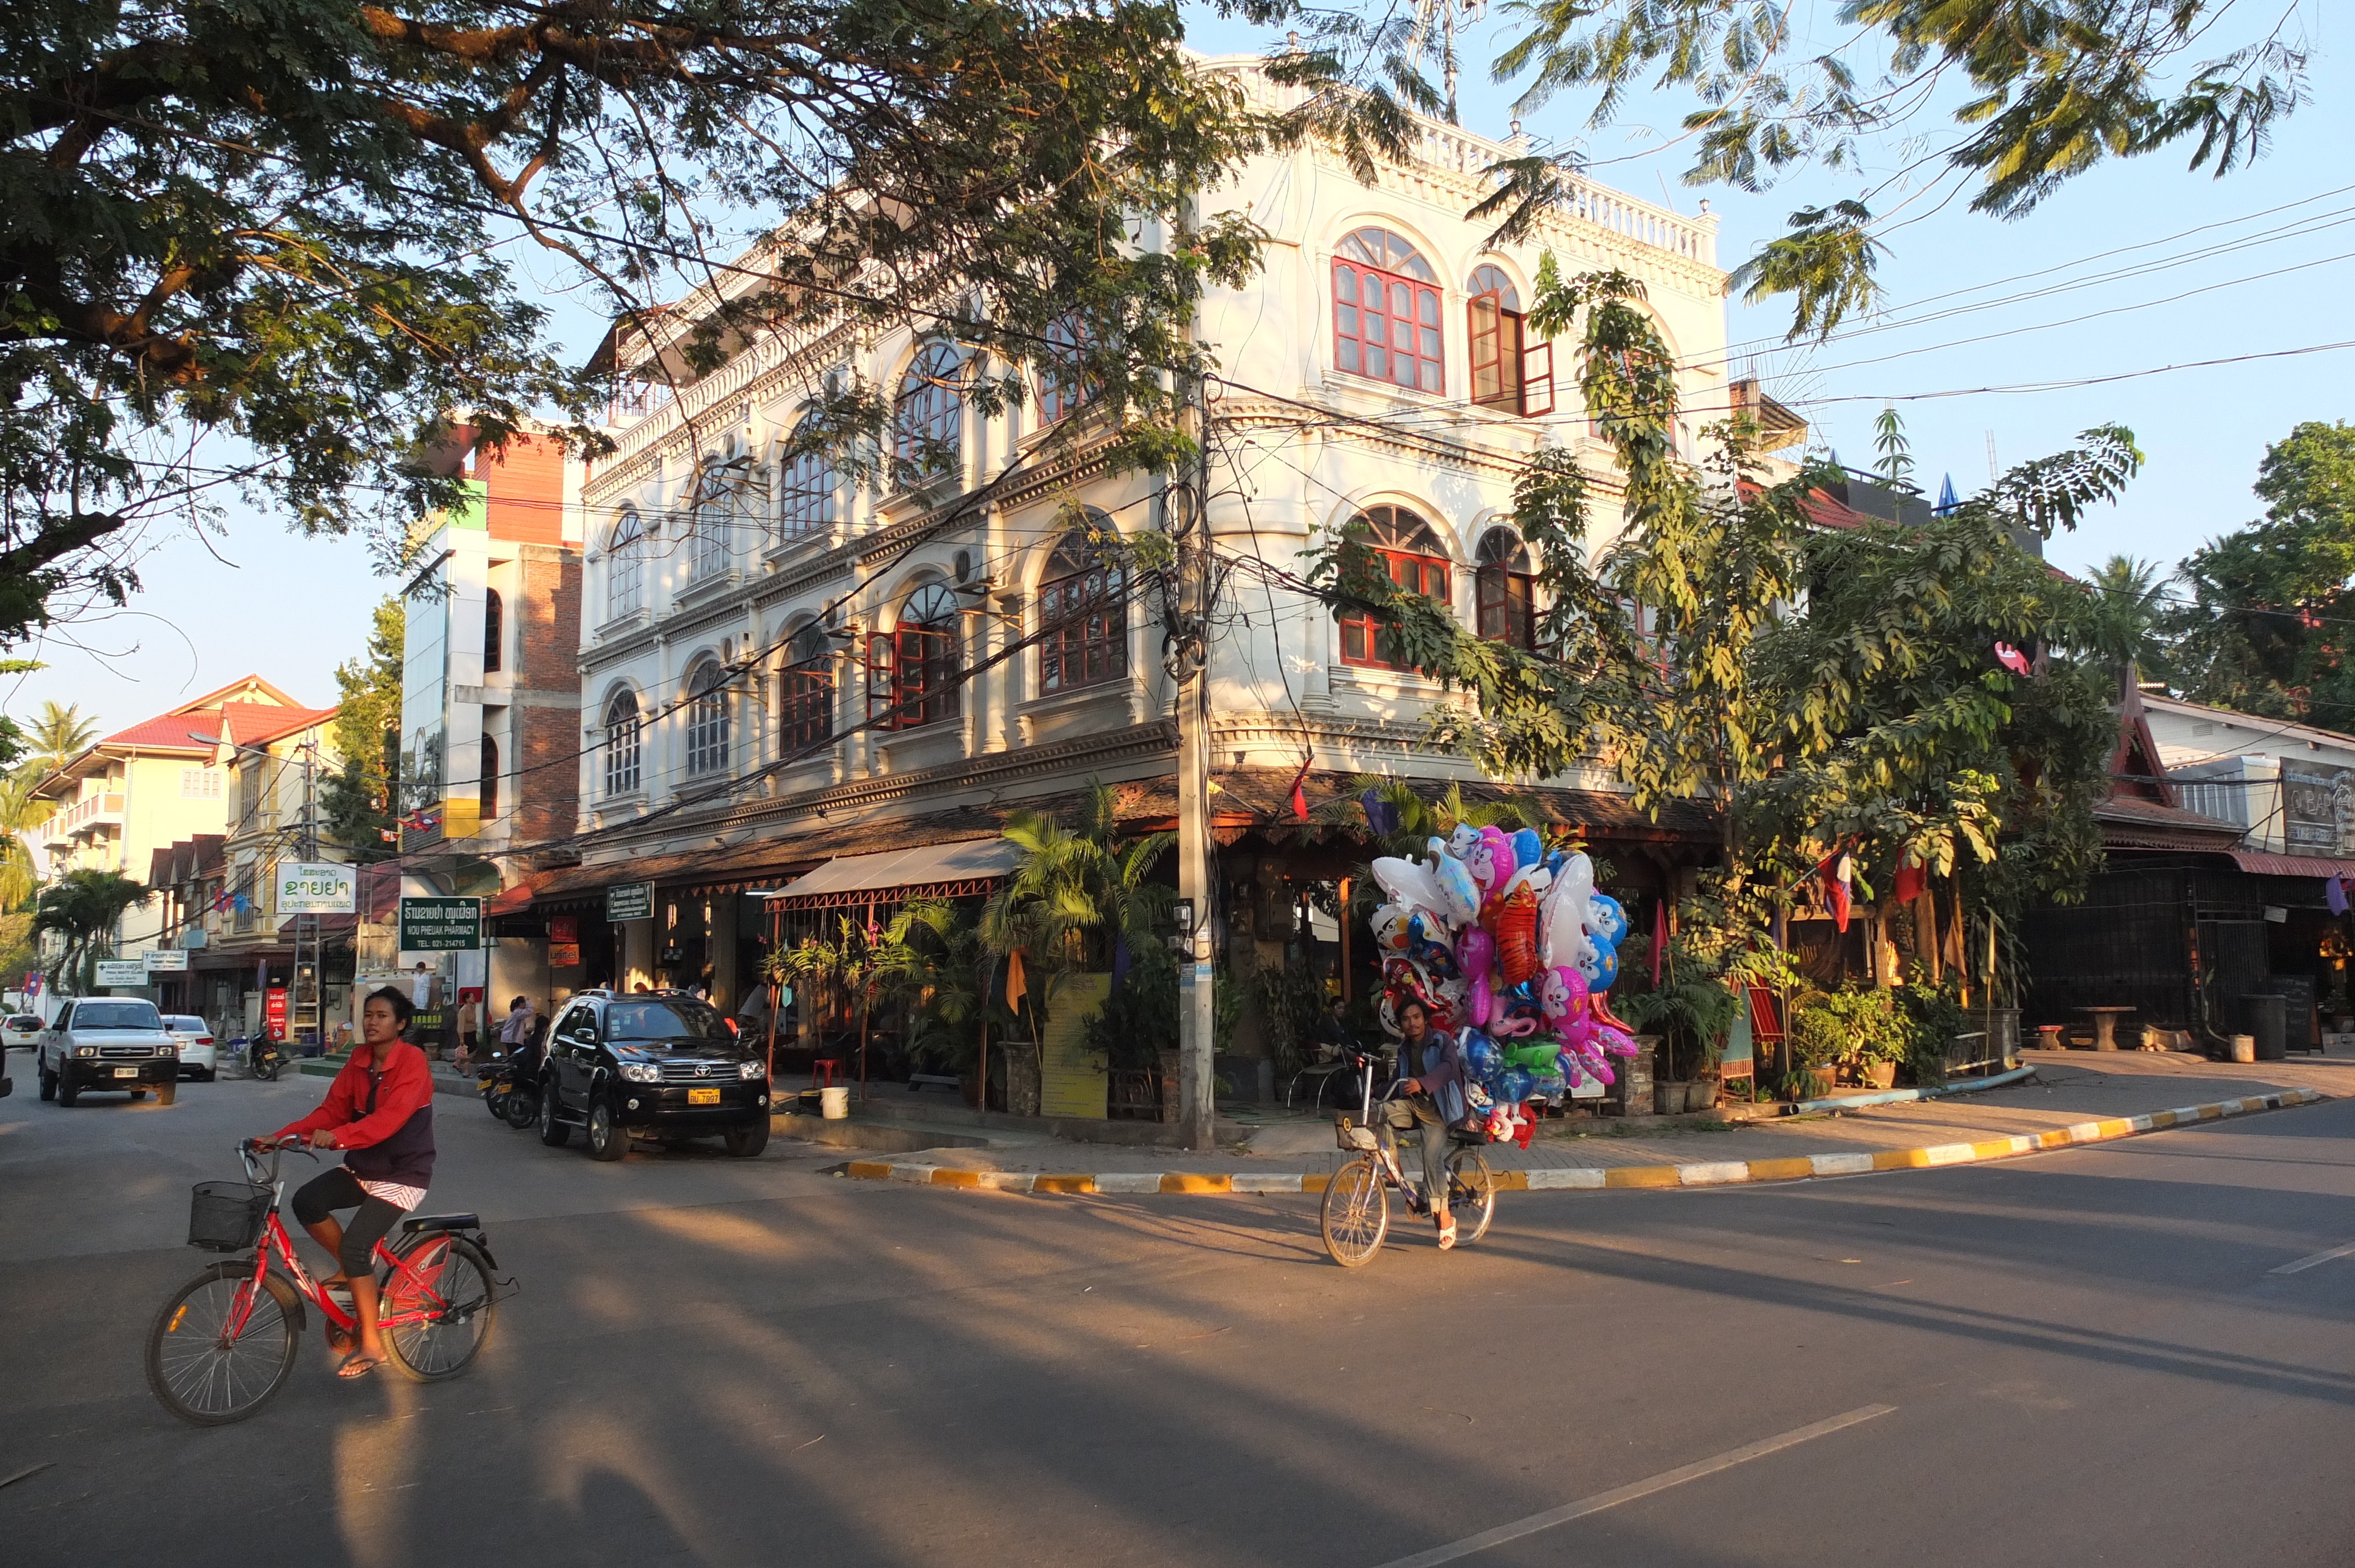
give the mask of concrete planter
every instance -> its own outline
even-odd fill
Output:
[[[1007,1113],[1017,1116],[1035,1117],[1039,1114],[1041,1102],[1040,1067],[1035,1048],[1027,1043],[1010,1043],[1005,1046],[1007,1100]]]

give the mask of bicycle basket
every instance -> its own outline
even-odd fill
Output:
[[[1348,1115],[1337,1117],[1336,1127],[1337,1143],[1341,1150],[1348,1151],[1371,1151],[1379,1147],[1376,1136],[1370,1128],[1355,1125]]]
[[[218,1252],[238,1252],[254,1245],[274,1204],[273,1189],[243,1181],[212,1181],[197,1183],[193,1188],[187,1244],[191,1245]]]

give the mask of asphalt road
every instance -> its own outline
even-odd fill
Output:
[[[1361,1272],[1328,1263],[1303,1198],[1031,1198],[847,1181],[821,1173],[831,1158],[780,1142],[760,1161],[648,1153],[606,1167],[499,1127],[474,1102],[442,1099],[434,1206],[483,1212],[501,1265],[522,1281],[478,1366],[449,1384],[336,1383],[316,1341],[280,1401],[241,1426],[199,1432],[165,1415],[140,1378],[140,1340],[156,1301],[208,1258],[181,1246],[186,1182],[230,1172],[232,1139],[292,1118],[323,1083],[187,1085],[176,1107],[0,1101],[0,1562],[48,1563],[535,1563],[1292,1565],[1355,1568],[1458,1560],[1482,1568],[2039,1563],[2342,1565],[2354,1557],[2355,1255],[2273,1272],[2355,1239],[2355,1101],[1987,1166],[1690,1192],[1508,1193],[1488,1240],[1448,1255],[1412,1230]]]

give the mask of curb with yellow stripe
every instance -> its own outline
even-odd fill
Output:
[[[2278,1093],[2078,1124],[2044,1132],[1913,1149],[1676,1165],[1510,1170],[1495,1173],[1501,1190],[1573,1190],[1695,1187],[1798,1180],[1979,1162],[2115,1139],[2202,1121],[2321,1101],[2328,1097],[2312,1089],[2289,1089]],[[858,1179],[1013,1192],[1107,1195],[1319,1192],[1328,1184],[1327,1174],[1295,1172],[1157,1172],[1042,1173],[966,1169],[854,1160],[834,1169],[837,1174]]]

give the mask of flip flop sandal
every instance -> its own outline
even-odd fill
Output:
[[[336,1373],[337,1379],[347,1381],[356,1380],[371,1372],[381,1363],[381,1358],[375,1358],[355,1351],[339,1365]]]
[[[1453,1249],[1457,1244],[1458,1237],[1455,1224],[1451,1221],[1438,1228],[1438,1247],[1443,1251]]]

